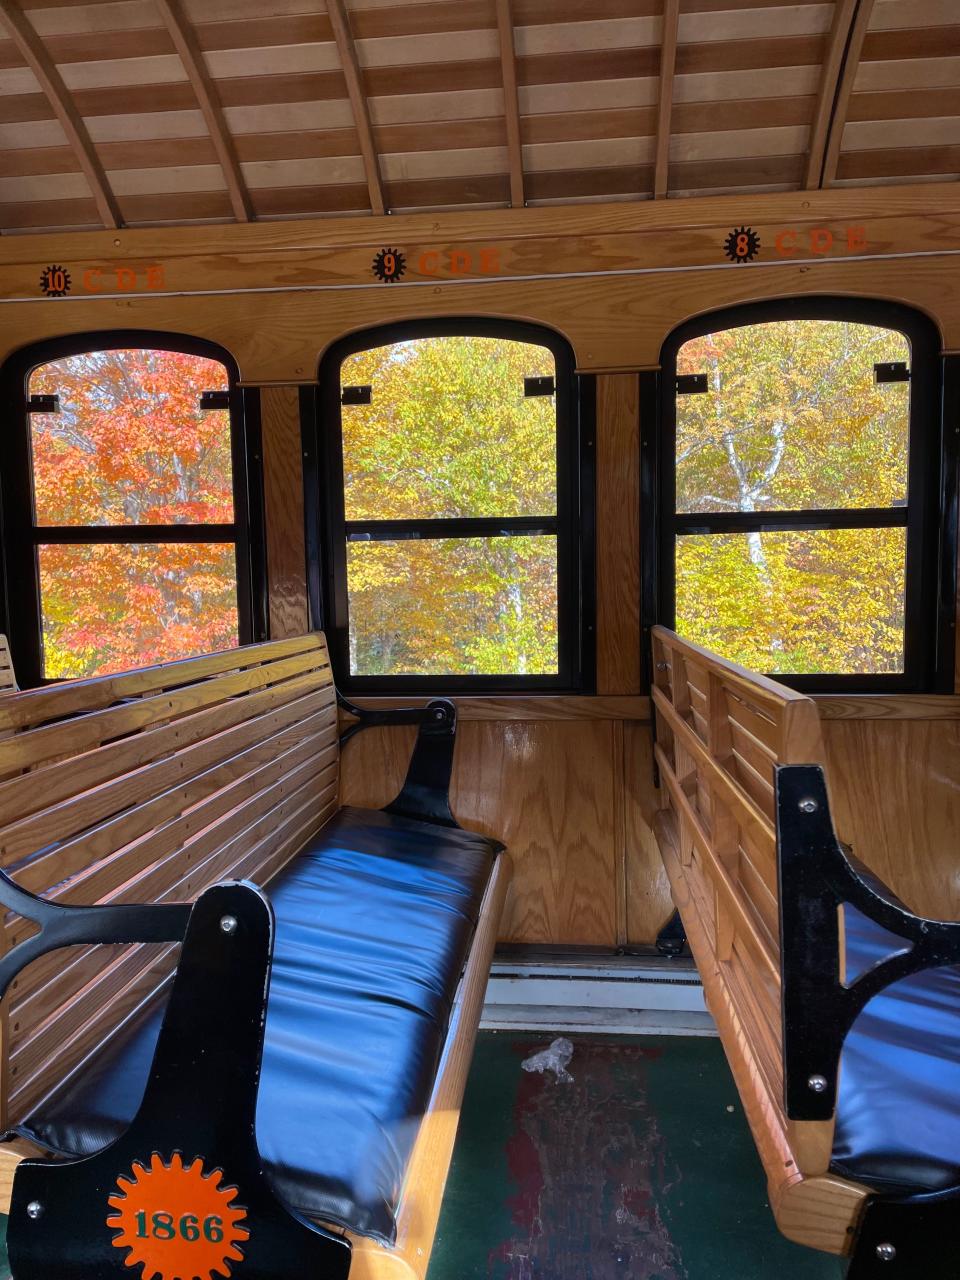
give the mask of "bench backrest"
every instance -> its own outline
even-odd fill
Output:
[[[666,809],[685,880],[708,953],[706,960],[734,1011],[769,1098],[798,1152],[798,1164],[822,1165],[830,1127],[791,1124],[782,1114],[783,1072],[778,888],[774,787],[774,767],[784,764],[823,764],[824,754],[818,709],[811,699],[727,661],[659,626],[653,632],[656,757]]]
[[[59,902],[79,904],[194,900],[205,887],[227,877],[266,882],[338,806],[339,769],[336,698],[324,636],[311,634],[103,677],[12,694],[0,699],[0,864],[21,886]],[[13,983],[1,1009],[3,1124],[14,1124],[166,981],[177,959],[175,946],[84,946],[55,952],[30,964]],[[36,927],[12,914],[3,923],[5,949]]]

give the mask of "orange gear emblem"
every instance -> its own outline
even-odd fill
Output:
[[[125,1266],[142,1266],[141,1280],[213,1280],[213,1276],[231,1277],[231,1263],[244,1260],[241,1245],[250,1235],[242,1224],[247,1211],[233,1202],[238,1189],[221,1185],[223,1173],[220,1169],[206,1174],[200,1157],[187,1166],[177,1151],[167,1163],[156,1152],[152,1155],[149,1168],[135,1161],[131,1177],[119,1176],[117,1183],[118,1191],[107,1200],[113,1212],[105,1222],[119,1233],[112,1240],[114,1247],[128,1249]]]

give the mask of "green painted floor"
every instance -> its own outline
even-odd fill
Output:
[[[766,1200],[764,1178],[719,1040],[673,1037],[573,1037],[572,1084],[520,1070],[523,1059],[550,1043],[551,1036],[481,1033],[467,1090],[459,1135],[428,1280],[839,1280],[844,1270],[839,1260],[789,1244],[777,1234]],[[5,1253],[0,1251],[0,1277],[8,1277]]]
[[[521,1071],[521,1060],[550,1043],[551,1036],[481,1033],[467,1090],[456,1148],[428,1280],[781,1280],[840,1280],[845,1266],[837,1259],[791,1244],[777,1233],[766,1197],[764,1177],[719,1040],[675,1037],[573,1037],[572,1084]]]

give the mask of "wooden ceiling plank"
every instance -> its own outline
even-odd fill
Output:
[[[0,18],[7,27],[21,55],[33,73],[62,127],[80,168],[86,179],[99,215],[106,229],[116,229],[124,224],[118,203],[82,117],[64,82],[37,32],[15,0],[0,0]]]
[[[841,74],[844,64],[844,59],[858,7],[859,0],[836,0],[833,23],[826,57],[823,64],[816,109],[811,127],[807,166],[804,185],[808,189],[815,189],[820,186],[829,132]]]
[[[663,28],[661,44],[658,106],[654,177],[654,198],[663,198],[667,195],[669,175],[669,157],[680,9],[680,0],[664,0]]]
[[[843,134],[847,118],[850,100],[860,63],[863,47],[875,0],[858,0],[846,48],[846,52],[827,133],[823,162],[818,185],[823,188],[830,186],[837,176]]]
[[[221,102],[216,87],[208,70],[195,33],[181,7],[179,0],[156,0],[159,10],[179,56],[206,123],[226,184],[234,216],[239,223],[253,220],[253,208],[233,142],[227,126]]]
[[[503,83],[510,181],[511,203],[512,207],[524,207],[525,201],[523,163],[514,26],[511,0],[496,0],[496,9]]]
[[[372,213],[380,216],[386,212],[383,183],[378,152],[375,143],[368,101],[365,93],[354,41],[343,0],[327,0],[327,9],[339,53],[348,96],[353,112],[365,169]]]

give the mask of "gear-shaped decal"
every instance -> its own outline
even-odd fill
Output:
[[[213,1280],[214,1276],[231,1277],[231,1263],[243,1261],[242,1243],[250,1236],[243,1223],[247,1210],[233,1202],[238,1188],[222,1186],[223,1172],[218,1169],[206,1174],[200,1157],[187,1166],[177,1151],[167,1163],[154,1151],[148,1168],[136,1161],[132,1168],[132,1177],[119,1176],[116,1191],[107,1200],[113,1212],[105,1221],[117,1232],[112,1242],[115,1247],[128,1250],[125,1266],[142,1266],[141,1280]]]
[[[759,235],[746,225],[732,230],[724,242],[724,249],[727,256],[735,263],[742,263],[752,261],[758,254],[761,246]]]
[[[379,280],[385,283],[395,282],[402,277],[406,269],[406,260],[404,255],[400,250],[393,248],[384,248],[376,254],[372,266],[373,273]]]
[[[70,274],[64,266],[53,264],[44,269],[40,278],[40,289],[47,297],[57,297],[64,296],[70,291],[72,282]]]

